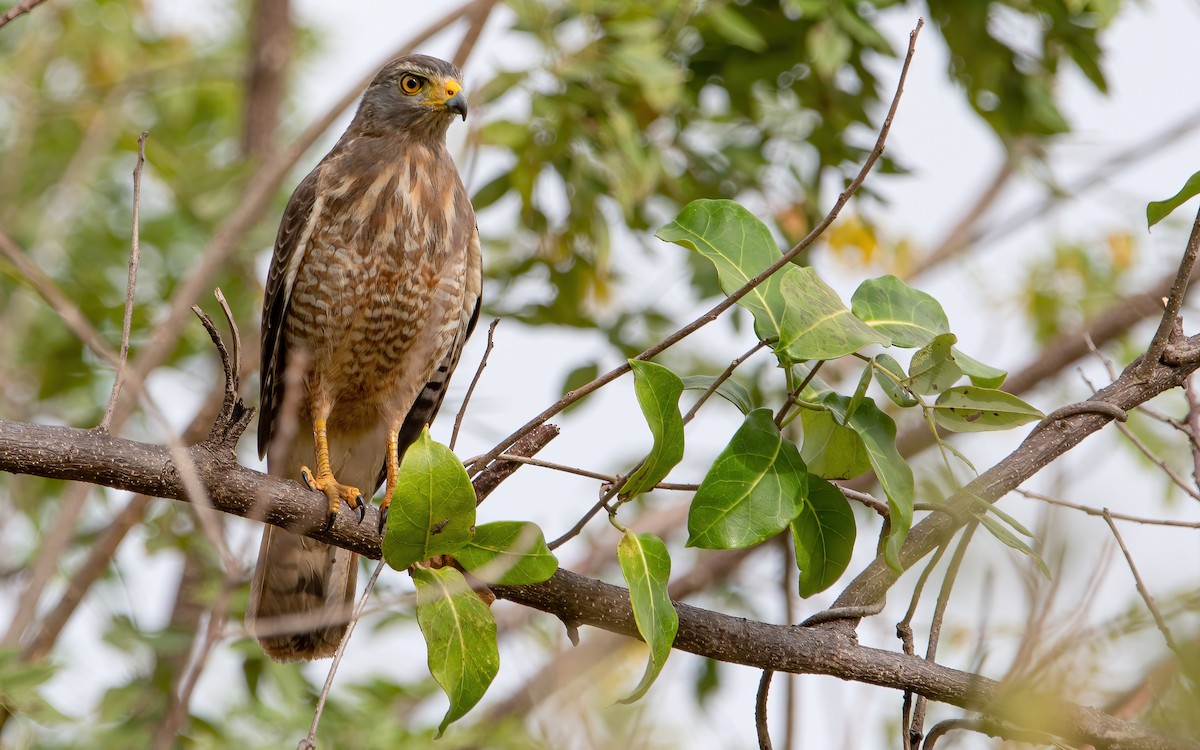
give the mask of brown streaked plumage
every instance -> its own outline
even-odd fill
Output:
[[[363,519],[364,499],[385,482],[381,511],[385,511],[394,487],[399,458],[437,411],[462,348],[477,319],[481,285],[480,248],[472,207],[445,144],[445,133],[455,115],[467,116],[460,71],[448,62],[412,54],[389,63],[369,85],[353,121],[331,151],[297,187],[283,215],[267,280],[262,322],[261,400],[258,445],[272,475],[299,478],[328,497],[330,525],[344,500]],[[269,655],[282,661],[330,657],[341,639],[354,594],[357,562],[351,553],[269,526],[262,539],[246,621]],[[285,445],[273,446],[281,423],[285,367],[297,356],[304,365],[299,402],[296,435]]]

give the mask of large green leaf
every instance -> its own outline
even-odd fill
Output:
[[[872,400],[865,400],[854,412],[846,425],[857,433],[864,445],[870,463],[888,500],[890,524],[890,533],[884,549],[886,561],[894,568],[900,570],[899,550],[911,526],[914,500],[914,478],[910,467],[896,447],[896,427],[894,421],[880,410]],[[832,393],[824,402],[841,418],[845,420],[845,411],[849,398]]]
[[[1044,418],[1044,414],[1019,398],[1005,391],[969,386],[962,386],[945,391],[934,404],[934,417],[938,424],[947,429],[962,432],[971,432],[1005,430]]]
[[[799,413],[804,434],[801,455],[809,472],[825,479],[849,479],[865,473],[872,468],[864,443],[855,431],[838,422],[830,411],[806,409]]]
[[[796,559],[799,570],[799,593],[804,598],[824,590],[838,580],[848,566],[853,550],[856,534],[854,514],[843,494],[829,482],[811,475],[808,480],[808,507],[791,522]]]
[[[382,543],[383,557],[391,567],[402,570],[417,562],[427,560],[436,555],[454,553],[470,540],[475,522],[476,495],[469,478],[458,458],[446,447],[432,440],[426,427],[419,438],[405,453],[388,514],[386,531]]]
[[[890,341],[888,337],[874,330],[856,317],[845,306],[834,290],[822,281],[811,267],[792,268],[785,272],[780,282],[780,289],[786,303],[778,348],[794,361],[833,359],[853,353],[871,344],[889,345]]]
[[[454,554],[456,561],[475,576],[483,581],[500,585],[519,585],[543,582],[551,577],[558,568],[558,561],[546,544],[542,530],[533,522],[501,521],[478,525],[472,539]]]
[[[750,413],[709,470],[693,498],[688,517],[689,545],[712,549],[735,549],[753,546],[779,533],[793,520],[801,508],[807,489],[807,470],[796,446],[780,434],[769,409],[759,409]]]
[[[911,348],[924,346],[935,336],[949,332],[949,322],[944,310],[936,299],[927,293],[914,289],[895,276],[889,275],[862,282],[851,298],[851,308],[855,316],[890,339],[893,346]]]
[[[1200,172],[1195,172],[1186,182],[1179,192],[1170,198],[1160,201],[1153,201],[1147,204],[1146,212],[1148,228],[1159,222],[1188,200],[1200,193]]]
[[[909,368],[909,385],[916,393],[925,394],[942,393],[951,388],[962,376],[962,371],[952,355],[952,346],[957,341],[953,333],[938,334],[925,345],[913,354]]]
[[[496,637],[496,624],[490,609],[469,586],[461,573],[452,567],[436,569],[414,567],[411,571],[417,594],[416,618],[428,647],[428,665],[430,672],[449,698],[450,705],[438,729],[439,738],[450,723],[461,717],[475,705],[486,691],[499,670],[499,656]]]
[[[632,473],[622,490],[622,497],[632,497],[649,490],[659,483],[682,458],[684,453],[684,427],[678,404],[684,385],[681,379],[669,369],[656,363],[638,360],[629,360],[635,379],[635,392],[640,406],[653,435],[653,445],[645,460],[637,470]]]
[[[697,252],[714,264],[722,291],[726,294],[732,293],[780,259],[779,249],[769,230],[758,218],[733,200],[694,200],[686,205],[675,220],[659,229],[656,235],[659,239],[677,244]],[[741,299],[738,303],[753,313],[756,331],[763,340],[779,338],[783,320],[784,300],[779,288],[779,278],[777,274],[770,277]]]
[[[618,547],[618,562],[629,589],[631,605],[639,633],[649,648],[649,660],[642,678],[632,694],[619,702],[632,703],[644,695],[657,677],[670,653],[678,627],[678,615],[668,594],[668,585],[671,563],[665,544],[653,534],[638,534],[626,530]]]

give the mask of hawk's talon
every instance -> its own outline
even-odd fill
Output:
[[[302,479],[308,488],[315,491],[321,491],[307,466],[305,466],[300,469]]]
[[[365,504],[361,492],[355,487],[342,484],[336,481],[332,473],[327,470],[314,476],[312,471],[305,465],[301,470],[302,479],[311,490],[322,492],[328,500],[328,511],[323,530],[329,531],[332,527],[340,509],[341,502],[345,501],[359,516],[360,522],[365,514]]]
[[[380,509],[380,516],[378,526],[378,534],[383,535],[386,528],[386,522],[388,515],[388,507],[384,504]]]

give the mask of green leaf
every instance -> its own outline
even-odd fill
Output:
[[[496,638],[496,624],[490,609],[469,586],[461,573],[452,567],[433,569],[414,567],[411,572],[417,595],[416,617],[428,647],[428,665],[430,672],[449,698],[450,706],[439,726],[437,736],[441,736],[449,724],[461,717],[479,701],[498,672],[499,656]]]
[[[780,289],[786,301],[783,324],[781,328],[777,350],[783,350],[794,361],[834,359],[857,351],[871,344],[889,345],[890,339],[874,330],[853,315],[845,306],[834,290],[822,281],[811,267],[793,268],[785,272],[780,283]]]
[[[1052,573],[1042,558],[1027,544],[1012,533],[1008,528],[989,516],[984,515],[978,517],[983,526],[996,538],[1007,546],[1031,557],[1047,579],[1052,579]]]
[[[479,525],[472,540],[454,554],[455,560],[473,575],[489,584],[516,585],[539,583],[549,579],[558,568],[558,561],[546,544],[542,530],[532,522],[502,521]]]
[[[453,554],[470,540],[475,522],[476,495],[469,478],[460,461],[448,448],[432,440],[426,427],[416,442],[405,452],[388,514],[386,531],[382,543],[383,557],[390,566],[399,570],[441,554]]]
[[[833,291],[818,278],[812,269],[791,267],[768,278],[738,301],[754,315],[756,333],[762,340],[773,340],[776,353],[796,361],[833,358],[854,352],[871,343],[888,344],[888,339],[856,320]],[[673,222],[661,228],[655,236],[695,251],[712,262],[717,270],[720,287],[726,295],[735,291],[780,259],[779,249],[766,226],[742,206],[730,200],[697,200],[688,204]]]
[[[1163,219],[1191,198],[1200,193],[1200,172],[1195,172],[1187,181],[1181,190],[1170,198],[1160,201],[1153,201],[1147,204],[1146,213],[1148,225],[1148,229]]]
[[[695,251],[713,263],[716,268],[721,289],[727,296],[780,259],[780,252],[767,227],[745,208],[731,200],[701,200],[693,201],[686,205],[674,221],[659,229],[655,237]],[[754,315],[756,332],[762,340],[778,339],[783,317],[784,303],[778,275],[773,275],[739,300],[738,304],[749,310]]]
[[[780,434],[769,409],[757,409],[748,415],[727,446],[717,458],[698,488],[691,505],[688,518],[689,539],[686,545],[712,549],[738,549],[753,546],[779,533],[796,517],[807,492],[807,470],[795,445]]]
[[[831,411],[806,409],[799,413],[803,430],[803,442],[801,454],[809,472],[825,479],[849,479],[863,474],[872,469],[865,445],[857,433],[837,421]]]
[[[916,393],[927,394],[946,392],[962,377],[962,371],[954,359],[951,352],[952,346],[957,340],[953,333],[945,333],[934,337],[930,342],[914,353],[909,368],[909,385]]]
[[[887,354],[880,354],[873,357],[876,365],[875,378],[886,395],[898,406],[906,408],[916,406],[920,401],[902,384],[907,378],[902,367],[894,358]]]
[[[722,397],[737,407],[745,415],[754,409],[751,395],[748,389],[739,383],[727,378],[716,388],[716,394]],[[706,391],[716,380],[716,376],[689,376],[682,378],[685,390],[697,390]]]
[[[932,296],[909,286],[895,276],[889,275],[862,282],[851,298],[851,309],[855,316],[891,340],[893,347],[914,348],[924,346],[936,336],[950,332],[948,318],[939,302]]]
[[[854,514],[843,494],[830,483],[811,475],[808,480],[808,508],[791,523],[796,559],[799,570],[799,592],[801,597],[807,597],[824,590],[838,580],[848,566],[853,550],[856,534]]]
[[[985,388],[1000,388],[1007,376],[1007,371],[993,367],[970,357],[955,347],[951,353],[964,374],[969,377],[973,385]]]
[[[1017,397],[1004,391],[970,386],[960,386],[944,392],[934,404],[934,418],[939,425],[952,431],[971,432],[1005,430],[1044,418],[1044,414]]]
[[[684,427],[678,404],[684,385],[681,379],[669,369],[656,363],[629,359],[635,377],[635,390],[639,404],[653,435],[653,445],[644,462],[628,479],[620,494],[624,498],[630,498],[649,490],[661,481],[682,458],[684,453]]]
[[[678,614],[668,594],[668,585],[671,563],[665,544],[654,534],[637,534],[627,530],[618,546],[618,560],[624,578],[629,588],[630,600],[638,631],[649,648],[649,660],[642,678],[632,694],[619,702],[627,704],[637,701],[645,694],[658,675],[670,653],[678,627]]]
[[[888,500],[890,523],[890,533],[884,549],[885,558],[890,566],[897,570],[901,569],[898,552],[911,526],[914,500],[914,481],[911,469],[895,445],[896,429],[894,421],[880,410],[872,400],[866,400],[853,414],[846,425],[857,433],[865,447],[868,459]],[[834,394],[827,397],[825,403],[839,416],[844,419],[848,401],[845,397]]]

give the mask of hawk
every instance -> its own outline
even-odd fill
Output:
[[[309,488],[323,492],[329,504],[326,528],[331,527],[343,501],[363,520],[366,498],[385,483],[380,518],[381,532],[403,453],[436,414],[462,349],[477,320],[481,293],[480,246],[473,208],[444,141],[454,116],[468,116],[459,70],[450,63],[425,55],[408,55],[385,65],[367,89],[351,123],[333,148],[293,192],[279,227],[266,285],[261,331],[261,380],[258,449],[273,476],[302,478]],[[280,662],[332,656],[343,635],[355,591],[357,561],[352,553],[270,526],[263,534],[247,612],[247,624],[270,656]],[[285,386],[285,371],[301,376]]]

